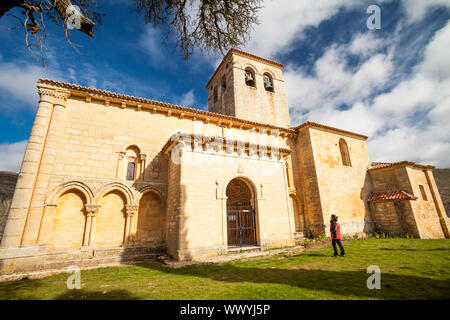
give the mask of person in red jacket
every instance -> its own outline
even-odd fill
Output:
[[[330,223],[330,232],[332,240],[332,244],[334,252],[334,257],[338,256],[337,244],[339,246],[340,250],[340,256],[343,257],[345,256],[345,251],[343,246],[341,242],[342,237],[341,236],[340,225],[338,221],[338,217],[332,213]]]

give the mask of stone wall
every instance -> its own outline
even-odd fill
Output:
[[[211,80],[208,89],[208,96],[209,110],[215,112],[235,116],[242,119],[263,123],[267,123],[286,128],[290,126],[290,120],[281,67],[260,60],[247,57],[233,52],[220,67],[217,72]],[[246,68],[250,68],[255,74],[255,87],[248,86],[245,81],[245,72]],[[273,92],[265,90],[263,77],[265,73],[272,77],[274,88]],[[223,75],[227,80],[227,86],[226,91],[222,89],[221,84]],[[218,101],[214,103],[214,88],[218,89]]]
[[[369,170],[374,192],[402,190],[417,198],[416,200],[406,200],[379,202],[371,204],[377,225],[377,231],[381,232],[408,233],[421,238],[442,238],[446,236],[446,232],[443,227],[447,228],[439,213],[440,211],[444,212],[437,188],[434,183],[431,170],[407,165],[400,165],[398,166]],[[384,214],[382,208],[386,209]]]
[[[14,192],[15,187],[18,177],[18,173],[10,172],[0,171],[0,241],[1,241],[7,217],[8,212]]]
[[[30,146],[27,157],[34,161],[24,162],[23,168],[31,172],[21,188],[25,190],[17,193],[17,202],[15,214],[10,220],[11,237],[3,244],[8,256],[15,253],[17,247],[39,247],[40,252],[59,254],[63,252],[80,250],[84,248],[111,249],[120,247],[145,245],[156,250],[167,246],[170,254],[188,259],[205,248],[217,247],[215,238],[205,241],[196,238],[203,230],[216,228],[218,223],[222,232],[223,220],[213,221],[214,215],[223,214],[221,206],[219,212],[211,212],[215,205],[205,207],[206,201],[194,201],[194,192],[199,198],[205,195],[207,184],[197,184],[195,175],[187,177],[176,170],[170,173],[169,162],[161,152],[172,135],[180,131],[209,136],[219,136],[255,144],[272,145],[286,149],[288,137],[275,131],[273,135],[260,128],[230,123],[226,125],[217,119],[202,119],[195,116],[185,117],[183,112],[174,113],[173,109],[144,107],[93,96],[77,91],[54,96],[52,92],[60,89],[45,85],[35,125],[40,125],[33,131],[30,141],[39,141],[39,149]],[[267,246],[289,245],[291,237],[287,220],[288,211],[283,207],[285,225],[274,227],[274,233],[263,231],[261,243]],[[284,196],[283,205],[287,206],[287,194],[281,161],[277,170],[277,182],[265,181],[268,192]],[[192,213],[201,214],[205,224],[198,228],[193,225],[190,229],[188,242],[181,241],[187,232],[187,225],[181,214],[182,204],[191,202],[185,209]],[[147,191],[159,196],[160,215],[154,207],[157,203],[152,200],[147,211],[138,208]],[[126,180],[127,164],[131,161],[136,164],[136,174],[133,180]],[[225,174],[220,166],[210,164],[208,179],[212,179],[212,171],[217,177]],[[262,161],[253,175],[258,176],[257,171],[262,174],[266,169]],[[201,164],[197,169],[200,177],[208,172]],[[139,230],[139,226],[153,225],[150,232]],[[46,124],[48,128],[50,140],[45,141]],[[277,206],[271,201],[274,214],[278,214]],[[41,118],[40,113],[45,114],[45,122]],[[37,162],[42,155],[42,166]],[[33,176],[37,181],[33,189]],[[23,205],[32,201],[29,208]],[[57,108],[53,115],[50,108]],[[285,232],[278,232],[280,228],[285,228]],[[278,192],[273,192],[270,188],[276,188]],[[214,235],[223,238],[222,234]]]
[[[439,190],[440,194],[442,200],[446,211],[446,215],[450,218],[450,169],[434,169],[433,173],[437,186]]]
[[[329,222],[331,214],[336,214],[339,218],[342,234],[368,233],[372,232],[374,226],[369,209],[365,202],[370,194],[371,188],[370,180],[367,174],[366,169],[370,162],[365,139],[359,137],[324,129],[311,127],[301,130],[305,131],[309,131],[310,139],[310,146],[314,163],[318,194],[315,197],[320,199],[321,211],[325,234],[329,236]],[[348,147],[351,162],[351,166],[344,166],[342,160],[339,145],[340,139],[344,139]]]

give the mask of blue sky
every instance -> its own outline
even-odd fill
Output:
[[[372,161],[395,161],[408,160],[450,168],[450,0],[370,0],[301,0],[266,0],[259,15],[261,22],[251,34],[251,40],[241,49],[263,57],[275,60],[285,64],[284,77],[292,125],[297,125],[309,120],[369,135],[368,146]],[[41,62],[33,59],[24,46],[23,30],[7,30],[16,25],[16,20],[7,16],[0,21],[0,170],[18,171],[38,103],[36,84],[37,78],[44,77],[207,110],[207,92],[204,87],[221,57],[196,51],[190,60],[185,61],[174,47],[173,38],[163,44],[161,31],[145,24],[142,15],[132,12],[132,0],[98,1],[105,16],[103,25],[95,32],[95,39],[73,31],[71,40],[79,45],[80,57],[70,46],[66,45],[61,31],[48,22],[45,58],[48,67],[43,68]],[[381,9],[381,30],[369,30],[366,26],[367,6],[377,4]]]

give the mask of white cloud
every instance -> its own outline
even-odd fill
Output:
[[[47,70],[45,70],[41,67],[30,63],[10,63],[4,62],[0,64],[0,82],[0,90],[3,91],[21,101],[34,106],[37,104],[38,98],[36,84],[38,79],[44,75],[48,75],[51,73]]]
[[[327,122],[331,125],[341,124],[344,118],[337,114],[341,113],[350,119],[357,114],[367,114],[367,108],[360,103],[369,98],[379,89],[383,87],[393,71],[393,67],[390,54],[375,54],[356,67],[351,67],[347,64],[346,57],[357,49],[364,51],[361,42],[361,36],[357,35],[350,44],[330,47],[315,63],[312,75],[308,75],[301,69],[291,65],[287,65],[284,77],[289,105],[291,109],[292,123],[298,124],[307,120]],[[348,129],[354,130],[359,129],[361,133],[372,134],[378,129],[372,124],[361,128],[361,122],[345,121]],[[351,106],[355,105],[356,109],[343,111],[339,109],[342,105]]]
[[[177,104],[178,104],[182,106],[193,106],[196,101],[195,98],[194,89],[191,89],[191,90],[187,92],[183,95],[181,97],[178,101]]]
[[[410,75],[402,77],[399,83],[385,93],[378,94],[392,85],[391,79],[397,72],[391,56],[397,50],[395,40],[370,39],[373,36],[357,35],[350,44],[331,46],[315,63],[310,75],[304,69],[291,65],[287,66],[285,73],[285,83],[293,126],[308,120],[318,122],[369,135],[368,146],[372,161],[393,161],[408,160],[432,164],[442,167],[450,167],[450,127],[447,122],[450,117],[450,61],[446,55],[450,50],[450,22],[436,33],[425,49],[422,62],[413,69]],[[358,54],[366,60],[354,69],[348,66],[346,59],[350,54]],[[389,44],[389,52],[381,54],[376,52]],[[364,54],[371,51],[371,55]]]
[[[244,49],[252,53],[268,58],[273,58],[277,53],[289,50],[294,41],[299,41],[302,37],[302,32],[308,27],[316,27],[322,22],[330,18],[339,12],[340,9],[348,9],[361,4],[361,0],[323,0],[319,1],[315,0],[304,0],[300,1],[284,0],[266,0],[263,7],[258,15],[260,22],[251,34],[250,42],[246,45]]]
[[[447,0],[402,0],[402,4],[407,14],[408,22],[411,23],[416,22],[424,18],[427,12],[430,8],[443,7],[450,8],[450,2]]]
[[[149,63],[155,67],[160,67],[166,61],[165,56],[162,45],[163,37],[160,30],[150,25],[146,25],[144,32],[139,39],[139,44],[141,47],[149,57],[150,59]]]
[[[28,141],[24,140],[19,142],[13,143],[8,143],[0,144],[0,171],[8,171],[19,172],[20,167],[22,162],[25,149]]]

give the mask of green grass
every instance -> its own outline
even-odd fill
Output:
[[[349,241],[343,242],[348,256],[344,258],[331,258],[331,244],[319,249],[309,249],[295,256],[280,254],[271,258],[192,266],[176,269],[172,269],[157,263],[150,263],[132,266],[104,268],[81,272],[82,290],[69,290],[65,287],[68,274],[61,274],[41,279],[26,279],[14,282],[0,283],[0,299],[193,299],[396,299],[448,299],[450,295],[450,240],[386,239],[373,240]],[[366,286],[367,275],[366,270],[369,265],[378,265],[381,270],[381,290],[369,290]]]

